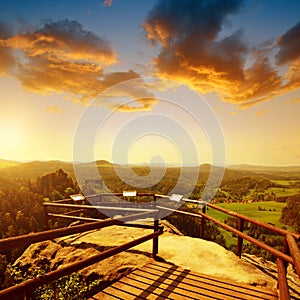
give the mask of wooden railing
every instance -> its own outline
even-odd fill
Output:
[[[268,223],[262,222],[220,207],[202,200],[195,200],[182,198],[181,204],[188,203],[202,206],[202,210],[195,213],[192,213],[159,205],[149,206],[156,210],[163,211],[173,212],[201,219],[201,223],[199,235],[200,238],[204,238],[206,220],[214,223],[226,230],[231,232],[237,236],[236,253],[241,258],[243,243],[243,239],[267,251],[275,256],[278,268],[278,286],[280,297],[280,299],[290,299],[288,286],[286,277],[287,265],[289,263],[293,265],[300,279],[300,252],[296,241],[300,240],[300,234],[295,233],[275,226]],[[254,238],[243,232],[245,222],[248,222],[269,230],[285,237],[282,247],[282,251],[276,249],[259,240]],[[206,214],[206,207],[216,210],[238,219],[238,228],[235,228]],[[93,207],[102,211],[121,210],[125,211],[130,210],[144,211],[148,209],[140,209],[132,207],[124,207],[122,208],[114,206],[110,203],[101,203],[104,205],[93,206]],[[158,199],[170,199],[170,196],[148,193],[144,193],[140,194],[137,194],[137,197],[142,196],[152,197],[155,204]],[[55,215],[47,214],[53,217],[58,217],[65,218],[65,215]],[[158,242],[156,238],[154,242],[156,250],[158,248]],[[59,203],[53,204],[44,204],[49,207],[51,206],[55,207]],[[111,194],[100,194],[101,197],[111,196]],[[122,193],[115,195],[122,198]],[[78,207],[74,206],[72,208],[83,208],[83,206]],[[91,209],[91,207],[84,206],[84,208]],[[158,226],[157,220],[154,226]],[[64,205],[66,208],[71,206]]]
[[[280,299],[289,300],[290,296],[286,275],[287,269],[287,264],[289,263],[293,265],[299,278],[300,278],[300,251],[297,243],[300,239],[300,234],[285,230],[264,222],[259,221],[237,213],[225,209],[201,200],[181,199],[185,203],[194,203],[202,206],[201,212],[191,213],[184,211],[171,209],[163,206],[157,206],[158,209],[170,211],[170,212],[182,214],[201,219],[200,231],[199,236],[203,239],[205,230],[205,224],[206,220],[213,222],[222,228],[233,233],[237,236],[236,253],[241,258],[243,242],[244,239],[276,256],[278,271],[278,287]],[[282,247],[282,252],[244,233],[244,222],[246,221],[269,230],[277,234],[279,234],[285,237]],[[226,214],[238,218],[238,229],[234,228],[206,214],[206,206],[222,212]],[[161,195],[157,195],[157,198],[166,196]]]
[[[0,300],[14,299],[23,295],[26,300],[28,295],[30,295],[34,289],[77,271],[131,248],[151,239],[153,239],[152,254],[155,259],[158,252],[158,238],[163,232],[163,227],[158,225],[158,221],[154,219],[154,226],[140,224],[128,223],[131,226],[147,228],[152,228],[154,232],[112,248],[83,260],[67,265],[38,277],[23,282],[0,291]],[[109,218],[105,220],[86,218],[89,223],[66,228],[62,228],[8,238],[0,240],[0,252],[9,250],[34,243],[47,240],[74,234],[102,228],[114,225],[127,226],[126,222],[129,222],[146,218],[153,217],[156,211],[150,210],[144,211],[115,219]],[[64,203],[55,203],[60,207],[70,207],[68,206],[62,206]],[[63,217],[63,215],[57,214],[59,215],[54,217]]]
[[[300,238],[300,234],[295,233],[274,226],[219,207],[201,200],[182,199],[180,204],[191,203],[201,206],[201,210],[194,213],[187,212],[162,205],[160,199],[171,200],[168,196],[161,195],[150,193],[137,194],[137,197],[151,197],[154,202],[138,207],[137,202],[133,205],[129,203],[126,207],[117,203],[105,202],[101,202],[94,206],[81,203],[75,205],[72,199],[65,199],[54,202],[44,203],[44,208],[46,223],[52,218],[59,218],[63,219],[83,221],[88,223],[71,227],[55,229],[37,233],[0,240],[0,251],[3,249],[7,250],[45,240],[113,225],[126,226],[132,226],[151,229],[155,231],[148,235],[117,247],[108,250],[87,260],[77,262],[71,265],[49,273],[41,278],[36,278],[7,289],[0,292],[0,299],[8,299],[9,295],[18,295],[26,293],[36,287],[54,280],[60,277],[73,272],[115,254],[130,248],[149,239],[153,239],[152,255],[155,258],[158,253],[158,236],[162,233],[162,229],[159,225],[159,216],[161,212],[165,211],[177,213],[201,219],[201,223],[199,237],[204,237],[205,227],[206,221],[210,221],[231,232],[237,236],[236,253],[241,258],[243,243],[243,239],[263,249],[276,256],[278,269],[278,286],[280,298],[286,300],[290,299],[288,283],[286,277],[287,264],[292,263],[300,279],[300,252],[297,243]],[[281,251],[270,246],[265,243],[254,238],[244,232],[244,222],[251,223],[285,237]],[[206,207],[217,210],[234,217],[238,219],[238,228],[235,228],[206,214]],[[110,218],[99,221],[99,218],[92,218],[79,215],[90,210],[105,212],[118,212],[122,211],[125,215],[116,219]],[[154,221],[153,225],[136,223],[131,222],[142,218],[152,217]],[[64,209],[69,211],[61,213],[53,213],[48,209]],[[111,196],[111,194],[102,194],[93,196],[103,198]],[[116,194],[116,196],[122,197],[122,194]]]
[[[129,242],[116,247],[112,248],[83,260],[76,262],[47,273],[40,277],[33,278],[24,282],[0,291],[0,299],[6,300],[9,299],[13,299],[18,296],[23,295],[26,300],[26,295],[42,285],[47,284],[58,279],[62,277],[73,273],[91,265],[101,261],[107,258],[129,249],[151,239],[156,239],[161,233],[162,235],[162,230],[158,230],[154,232]]]

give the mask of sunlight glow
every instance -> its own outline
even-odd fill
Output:
[[[161,136],[152,134],[141,137],[134,143],[129,151],[129,163],[142,163],[149,162],[153,159],[152,163],[157,163],[161,160],[155,161],[159,156],[166,164],[180,163],[182,159],[179,152],[179,149],[176,149],[175,145],[165,138]]]
[[[22,143],[22,129],[20,125],[16,123],[11,120],[1,120],[0,123],[0,148],[1,156],[4,157],[9,156],[13,153],[17,153],[20,149],[19,149]]]

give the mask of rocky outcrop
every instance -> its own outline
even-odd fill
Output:
[[[174,234],[173,230],[169,228],[163,235],[159,237],[159,258],[165,261],[190,270],[233,280],[237,282],[266,287],[275,290],[277,289],[277,272],[276,265],[253,256],[245,255],[241,260],[231,252],[227,250],[215,243],[195,238]],[[86,258],[110,248],[140,237],[151,232],[151,230],[128,227],[113,226],[107,228],[70,236],[52,241],[47,241],[31,245],[15,263],[21,267],[39,265],[39,261],[47,258],[50,262],[50,269],[53,270],[72,262]],[[133,248],[88,267],[80,272],[87,278],[102,278],[105,283],[111,282],[151,261],[152,242],[148,241]],[[292,276],[293,270],[290,268],[288,277],[294,293],[300,293],[300,283],[296,276]]]
[[[271,278],[272,278],[277,281],[277,266],[276,264],[261,257],[258,257],[254,255],[247,254],[243,254],[242,256],[242,260],[249,263]],[[300,282],[299,278],[291,264],[289,264],[287,268],[287,279],[289,287],[289,289],[292,299],[300,299]]]

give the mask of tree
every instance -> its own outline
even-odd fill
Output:
[[[284,223],[293,227],[293,228],[296,232],[300,232],[300,193],[296,195],[290,196],[287,198],[286,205],[282,210],[280,221]]]
[[[67,187],[64,191],[64,198],[68,198],[71,194],[72,195],[76,193],[74,189],[75,188],[69,187]]]
[[[29,225],[28,221],[25,216],[22,210],[18,210],[16,216],[16,223],[18,227],[19,233],[20,234],[24,234],[28,232],[29,230]]]
[[[30,230],[31,232],[35,232],[39,231],[39,230],[41,227],[34,216],[31,216],[30,219]]]
[[[5,255],[1,254],[0,255],[0,289],[6,288],[5,287],[5,274],[4,276],[6,268],[6,267],[8,263],[7,261],[7,257]]]
[[[54,172],[47,174],[37,179],[35,183],[31,184],[33,191],[37,192],[45,197],[47,197],[53,200],[63,199],[66,195],[68,197],[70,194],[79,193],[79,189],[77,185],[73,182],[72,178],[68,177],[68,174],[61,169],[59,169]]]

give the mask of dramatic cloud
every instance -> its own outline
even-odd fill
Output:
[[[247,44],[242,40],[243,32],[239,30],[221,39],[220,33],[231,14],[237,13],[242,6],[242,2],[237,0],[228,1],[218,0],[213,1],[207,0],[196,1],[190,0],[185,1],[175,0],[160,0],[156,6],[150,11],[143,24],[145,34],[152,44],[160,49],[160,53],[153,61],[157,75],[180,81],[189,85],[202,93],[216,91],[223,101],[231,102],[245,108],[300,87],[300,65],[299,61],[300,51],[300,23],[289,30],[279,39],[276,45],[267,43],[262,47],[254,47]],[[282,66],[289,70],[283,75]],[[253,62],[249,67],[249,61]]]
[[[300,22],[290,29],[281,37],[280,38],[278,42],[279,51],[277,55],[278,63],[280,64],[284,64],[290,62],[292,62],[300,58]]]
[[[4,45],[3,40],[10,36],[10,33],[8,25],[0,22],[0,76],[6,75],[6,74],[10,73],[10,69],[16,64],[15,60],[9,48],[8,48]]]
[[[150,110],[153,105],[158,101],[153,95],[151,91],[152,86],[147,83],[135,72],[131,70],[127,72],[114,72],[107,75],[103,81],[103,85],[106,86],[113,87],[113,89],[108,89],[98,95],[94,101],[94,104],[103,104],[112,109],[116,109],[127,112],[131,111]],[[124,99],[123,103],[120,102],[120,98]],[[157,88],[160,86],[156,85],[154,86]],[[134,80],[131,84],[130,80]]]
[[[112,73],[106,73],[104,69],[117,62],[117,57],[110,44],[105,38],[99,37],[89,31],[84,30],[80,23],[66,19],[58,22],[47,22],[43,27],[24,34],[10,34],[5,26],[0,23],[0,76],[10,75],[18,79],[27,90],[42,94],[58,93],[64,95],[64,97],[84,104],[88,104],[90,100],[107,88],[122,81],[139,77],[139,75],[131,71],[126,72]],[[148,102],[144,105],[148,110]]]
[[[33,32],[21,35],[16,35],[7,40],[6,44],[11,47],[17,49],[21,49],[27,56],[32,58],[37,57],[44,57],[50,60],[57,59],[75,61],[85,61],[99,63],[110,64],[116,62],[116,56],[111,47],[108,41],[95,35],[91,32],[83,30],[82,25],[76,21],[72,21],[67,19],[58,22],[46,23],[43,28],[41,28]]]

